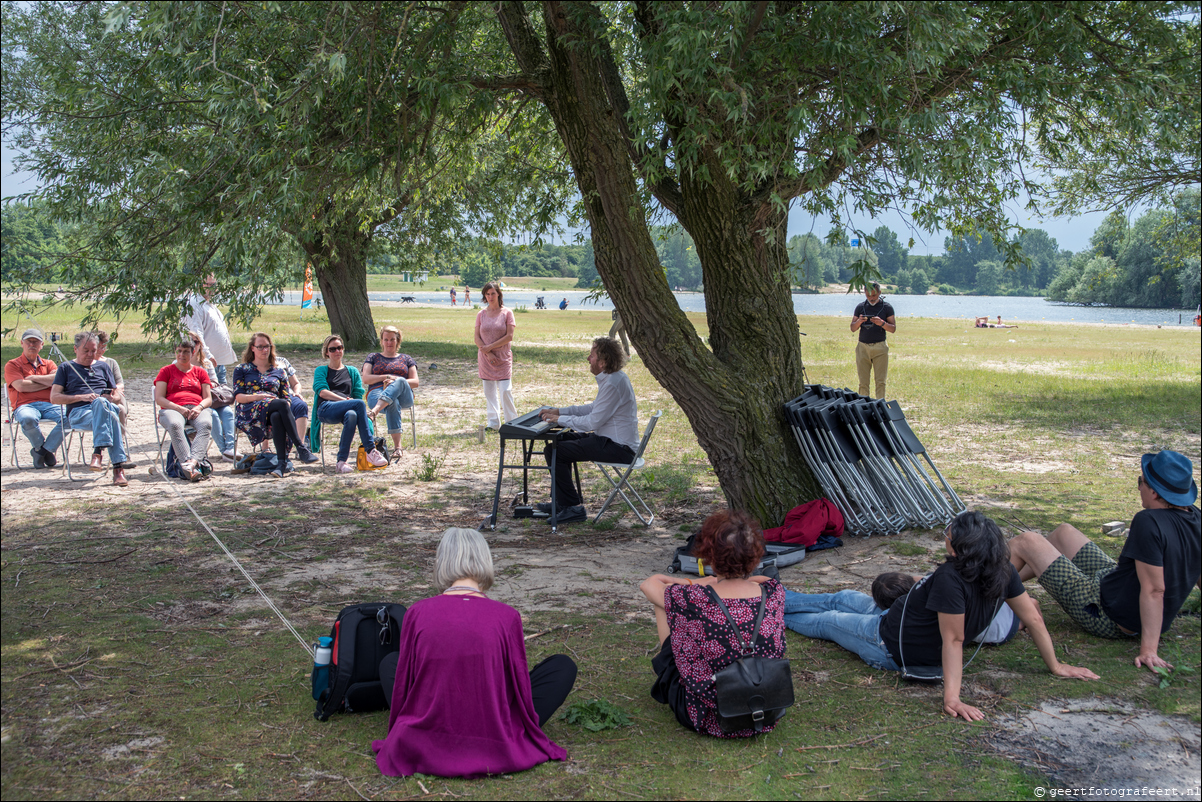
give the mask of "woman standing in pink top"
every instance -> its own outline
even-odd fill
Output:
[[[488,306],[478,313],[475,328],[475,342],[478,347],[478,374],[483,383],[487,406],[487,424],[490,428],[499,429],[502,422],[501,416],[503,407],[504,421],[508,422],[518,415],[511,387],[512,367],[512,353],[510,345],[514,335],[515,321],[512,311],[503,307],[503,294],[497,282],[488,282],[482,289],[482,294]]]

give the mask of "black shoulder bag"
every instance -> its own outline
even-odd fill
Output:
[[[723,731],[727,733],[750,729],[760,732],[780,719],[795,702],[789,659],[768,658],[755,656],[756,641],[766,608],[767,589],[761,585],[761,600],[750,639],[745,645],[738,627],[725,605],[712,586],[706,586],[709,592],[725,615],[739,641],[741,656],[714,674],[719,723]]]

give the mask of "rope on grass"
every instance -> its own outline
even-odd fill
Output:
[[[170,491],[180,500],[238,569],[253,589],[257,591],[270,609],[276,614],[290,633],[294,636],[311,659],[315,656],[309,644],[297,631],[282,612],[246,570],[234,555],[177,488],[172,485],[165,472],[165,466],[156,464],[156,474]],[[82,383],[87,384],[72,361],[67,359],[55,342],[51,341],[52,352],[65,364],[69,364]],[[110,410],[109,414],[113,416],[115,425],[120,425],[115,412]],[[152,455],[152,463],[157,462]],[[152,406],[152,414],[156,414]],[[69,460],[68,455],[63,456]]]
[[[279,618],[287,629],[297,640],[312,659],[314,655],[310,645],[298,632],[282,612],[253,578],[207,523],[172,483],[161,466],[156,465],[156,476],[163,481],[164,486],[178,498],[219,546],[245,578],[252,588],[258,592],[268,606]]]

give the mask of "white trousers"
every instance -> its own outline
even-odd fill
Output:
[[[503,406],[504,421],[508,422],[518,416],[510,380],[500,380],[496,381],[482,380],[487,407],[487,425],[495,429],[500,427],[501,423],[500,413]]]

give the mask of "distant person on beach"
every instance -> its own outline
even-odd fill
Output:
[[[1195,503],[1198,494],[1191,460],[1176,451],[1143,454],[1137,486],[1143,510],[1135,515],[1117,562],[1071,524],[1061,524],[1046,538],[1035,532],[1023,532],[1009,542],[1010,560],[1024,582],[1034,578],[1081,628],[1093,635],[1106,638],[1139,640],[1139,653],[1133,664],[1153,670],[1173,667],[1157,654],[1160,636],[1168,630],[1194,586],[1202,587],[1202,519]]]
[[[1001,329],[1017,328],[1017,325],[1005,324],[1001,323],[1001,317],[999,314],[997,318],[998,323],[990,323],[988,315],[974,318],[974,326],[978,328],[1003,328]]]
[[[503,307],[503,293],[496,282],[488,282],[482,289],[482,295],[488,305],[477,314],[474,337],[478,350],[478,374],[483,384],[487,410],[487,426],[493,429],[499,429],[502,422],[507,422],[518,416],[512,389],[512,368],[513,358],[510,344],[513,339],[516,323],[512,311]]]
[[[855,308],[850,330],[859,334],[856,350],[856,363],[859,382],[859,395],[868,396],[870,375],[875,373],[876,398],[885,397],[888,366],[888,346],[886,340],[886,334],[896,332],[895,312],[892,306],[881,298],[879,283],[873,282],[865,288],[865,300]]]
[[[568,300],[565,296],[559,304],[559,308],[561,311],[566,309],[568,306]]]
[[[450,298],[452,307],[457,306],[457,294],[456,290],[453,286],[450,290]]]
[[[464,294],[465,306],[471,306],[470,287],[465,285],[465,290]]]

